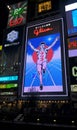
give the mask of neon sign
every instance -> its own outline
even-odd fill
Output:
[[[73,38],[68,38],[68,49],[77,49],[77,37],[71,37]]]
[[[10,27],[22,24],[23,20],[23,18],[18,18],[14,20],[10,20],[9,23],[9,25]]]
[[[42,2],[38,4],[38,13],[39,13],[50,10],[51,8],[52,10],[52,6],[51,1],[45,1],[47,2]]]
[[[48,28],[50,27],[46,28],[42,28],[36,29],[34,30],[34,34],[37,36],[41,33],[47,32],[53,30],[53,28]]]
[[[73,67],[72,68],[72,75],[75,77],[77,77],[77,67],[75,66]]]
[[[2,45],[0,45],[0,52],[2,49]]]
[[[7,36],[7,41],[12,42],[18,38],[18,32],[14,30],[10,32]]]
[[[10,8],[8,19],[7,27],[11,27],[23,24],[25,24],[26,20],[27,8],[27,2],[21,2],[10,6],[11,10]]]
[[[19,17],[21,16],[19,15],[22,15],[24,11],[24,8],[18,8],[14,10],[13,10],[11,14],[14,18]]]
[[[4,49],[6,47],[18,46],[23,43],[22,39],[23,40],[22,36],[24,32],[24,30],[23,26],[18,26],[20,27],[9,28],[5,30],[4,34],[3,43],[4,43],[3,45]]]
[[[77,86],[77,57],[70,57],[69,60],[69,70],[70,80],[70,84],[72,88],[71,89],[75,86]]]
[[[37,28],[37,25],[33,31],[34,35],[38,36],[39,35],[43,33],[48,32],[53,30],[53,26],[52,28],[50,22],[49,24],[45,24],[41,26],[38,26]]]

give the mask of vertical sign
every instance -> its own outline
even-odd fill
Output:
[[[46,20],[47,21],[43,20],[33,23],[27,27],[27,31],[26,40],[27,44],[25,48],[24,69],[23,72],[22,95],[23,95],[27,96],[33,93],[34,95],[38,95],[41,97],[52,97],[52,98],[57,96],[58,97],[68,96],[67,80],[66,69],[65,49],[64,36],[63,23],[63,19],[61,18],[53,20],[51,20],[46,19]]]
[[[26,22],[27,8],[27,1],[23,2],[17,3],[13,5],[10,5],[10,7],[8,19],[7,28],[21,25],[25,24]]]

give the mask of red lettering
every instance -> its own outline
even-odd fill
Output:
[[[9,23],[9,26],[13,26],[14,23],[12,19]]]
[[[68,43],[68,48],[71,49],[77,48],[77,41],[73,41]]]
[[[24,18],[18,18],[14,20],[10,20],[9,25],[10,27],[18,25],[22,23],[23,19]]]
[[[34,33],[37,37],[39,34],[38,29],[36,29],[35,31],[34,29]]]
[[[16,25],[21,24],[23,20],[23,18],[18,18],[16,22]]]
[[[53,30],[53,28],[46,27],[48,28],[42,28],[36,29],[34,30],[34,34],[37,36],[41,33],[47,32]]]

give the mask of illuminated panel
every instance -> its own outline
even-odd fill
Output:
[[[0,92],[0,96],[9,95],[7,96],[11,95],[9,96],[13,95],[11,96],[15,95],[15,92],[9,92],[11,91],[7,92]]]
[[[67,30],[68,36],[72,36],[77,35],[77,21],[76,23],[77,19],[77,2],[71,4],[65,5],[66,18]]]
[[[5,81],[3,82],[10,81],[14,81],[18,80],[18,76],[2,76],[4,77],[0,77],[0,82]]]
[[[77,56],[77,37],[70,37],[72,38],[68,38],[67,42],[68,40],[68,47],[69,57],[73,57]]]
[[[69,60],[69,66],[70,72],[69,70],[70,75],[69,73],[70,77],[70,81],[71,91],[73,92],[77,92],[77,57],[70,57]]]
[[[2,45],[0,45],[0,51],[2,51]]]
[[[22,52],[23,41],[24,27],[22,26],[18,27],[16,27],[5,29],[3,37],[3,47],[1,59],[0,66],[0,83],[17,83],[18,81],[18,77],[20,64],[21,50]]]
[[[5,48],[9,47],[16,46],[20,45],[22,43],[23,37],[24,27],[22,26],[18,27],[9,28],[5,30],[4,29],[3,41],[3,45]]]
[[[45,2],[39,3],[38,6],[38,13],[39,13],[53,9],[52,8],[52,6],[51,1],[47,1]]]
[[[65,49],[64,36],[64,32],[63,27],[64,29],[63,22],[63,18],[60,18],[52,20],[50,19],[44,19],[40,21],[32,23],[31,24],[27,26],[26,42],[25,51],[24,65],[22,81],[22,93],[21,95],[28,98],[32,96],[32,95],[35,96],[35,99],[44,98],[42,99],[47,99],[51,98],[55,99],[57,96],[57,99],[62,99],[60,98],[65,97],[65,99],[68,95],[67,81],[66,66]]]
[[[41,16],[43,12],[43,14],[47,12],[50,13],[48,12],[52,13],[54,12],[55,13],[57,11],[59,11],[59,0],[54,0],[56,1],[52,0],[48,0],[42,1],[43,0],[39,1],[38,0],[37,6],[37,10],[38,14],[41,14]],[[57,6],[56,7],[56,5],[57,5]]]
[[[15,26],[18,26],[26,23],[27,7],[27,1],[25,1],[23,2],[17,3],[9,6],[9,14],[8,19],[7,28]]]
[[[6,89],[17,88],[18,86],[18,84],[14,83],[10,83],[6,84],[0,84],[0,89]]]
[[[73,3],[72,3],[65,6],[65,10],[66,12],[69,11],[73,10],[77,8],[77,2]]]

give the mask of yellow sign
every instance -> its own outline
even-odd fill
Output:
[[[0,45],[0,52],[2,49],[2,45]]]
[[[39,13],[53,9],[52,8],[52,6],[51,1],[47,1],[45,2],[39,3],[38,6],[38,13]]]

